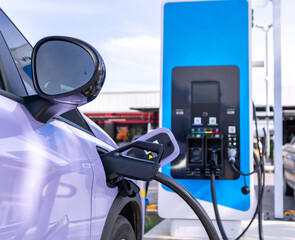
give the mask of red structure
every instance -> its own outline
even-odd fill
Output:
[[[131,109],[134,110],[139,110],[139,112],[117,113],[85,113],[85,115],[91,119],[107,132],[117,143],[129,142],[136,136],[145,134],[148,130],[148,123],[154,129],[159,126],[159,112],[158,108],[153,109]]]

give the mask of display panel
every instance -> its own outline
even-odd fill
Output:
[[[218,84],[216,83],[208,83],[192,82],[192,98],[193,104],[201,104],[205,103],[207,104],[214,103],[218,103],[218,95],[219,97],[218,88]]]

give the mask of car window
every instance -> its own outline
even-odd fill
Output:
[[[61,115],[59,118],[61,120],[88,133],[92,135],[94,135],[94,133],[92,131],[89,126],[81,115],[80,112],[76,109],[74,109]]]
[[[0,30],[2,34],[9,49],[10,53],[14,60],[14,62],[21,77],[25,86],[28,95],[35,95],[36,93],[34,89],[32,78],[31,69],[31,61],[32,47],[29,43],[4,13],[0,10]]]

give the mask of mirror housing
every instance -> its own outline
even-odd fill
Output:
[[[25,104],[36,120],[45,123],[53,118],[58,116],[79,106],[81,106],[95,99],[99,93],[104,83],[106,73],[104,61],[94,47],[83,41],[74,38],[57,36],[42,38],[33,49],[32,58],[32,73],[35,90],[39,94],[36,96],[29,96],[24,99]]]

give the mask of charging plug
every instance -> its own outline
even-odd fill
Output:
[[[236,159],[237,152],[236,148],[229,148],[228,150],[228,154],[229,162],[231,163],[235,163]]]
[[[210,167],[210,171],[214,171],[215,173],[218,163],[218,155],[217,153],[218,149],[212,149],[211,151],[210,160],[209,165],[210,163],[209,169]]]

